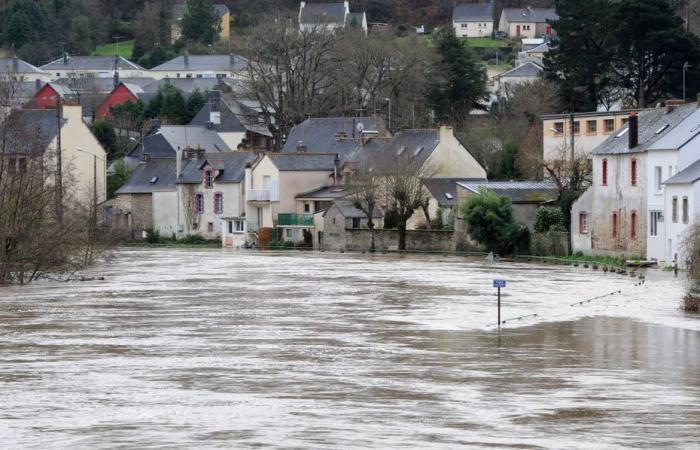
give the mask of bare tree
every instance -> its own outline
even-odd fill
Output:
[[[181,193],[183,213],[187,227],[187,232],[196,231],[199,227],[199,215],[197,209],[197,202],[196,185],[192,184],[181,185]]]
[[[378,210],[382,185],[380,177],[376,174],[371,166],[361,165],[351,178],[351,193],[350,197],[354,207],[363,212],[367,218],[367,224],[370,234],[370,241],[369,248],[370,252],[375,252],[375,230],[374,215]]]

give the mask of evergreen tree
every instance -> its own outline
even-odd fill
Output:
[[[186,114],[184,118],[184,123],[186,124],[190,122],[202,108],[207,102],[208,98],[206,94],[197,89],[196,89],[188,96],[186,103]]]
[[[486,86],[486,72],[464,40],[457,38],[452,27],[436,31],[433,37],[439,59],[434,65],[432,76],[432,81],[429,87],[429,99],[437,120],[441,122],[460,122],[465,119],[471,110],[482,106],[478,103],[488,98]]]
[[[39,41],[43,41],[48,37],[47,28],[47,19],[46,14],[39,2],[28,0],[17,0],[0,9],[0,41],[4,46],[9,47],[13,45],[17,49],[27,44],[30,45]]]
[[[182,36],[186,39],[206,44],[213,44],[217,39],[221,30],[220,18],[213,5],[212,0],[188,0],[185,12],[182,19]]]

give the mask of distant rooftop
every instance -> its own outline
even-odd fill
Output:
[[[104,71],[113,71],[115,68],[115,56],[69,56],[59,58],[39,68],[50,72],[58,70]],[[145,70],[144,68],[120,56],[116,58],[119,70]]]
[[[467,182],[457,182],[458,185],[474,193],[478,193],[481,189],[485,189],[498,195],[510,198],[513,203],[542,203],[554,200],[558,197],[558,190],[556,184],[551,182],[527,181],[469,181]]]
[[[493,5],[490,1],[486,3],[476,3],[460,4],[455,7],[453,13],[453,22],[493,22]]]
[[[218,71],[227,72],[244,70],[247,66],[248,62],[244,57],[237,55],[183,55],[175,58],[151,69],[153,72],[164,71],[209,71],[214,72]]]

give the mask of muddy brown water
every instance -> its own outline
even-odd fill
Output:
[[[41,283],[30,286],[0,288],[0,448],[372,448],[511,448],[515,449],[700,448],[700,318],[678,311],[683,285],[665,273],[650,274],[645,285],[632,278],[566,267],[486,263],[459,258],[239,252],[220,250],[124,250],[94,271],[106,280],[77,283]],[[504,318],[538,313],[496,331],[493,277],[509,280],[504,293]],[[572,303],[616,292],[581,306]]]

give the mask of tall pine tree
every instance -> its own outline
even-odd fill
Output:
[[[213,5],[212,0],[188,0],[185,12],[182,19],[182,34],[186,39],[199,42],[207,45],[212,44],[216,41],[221,30],[221,25],[219,16]]]

